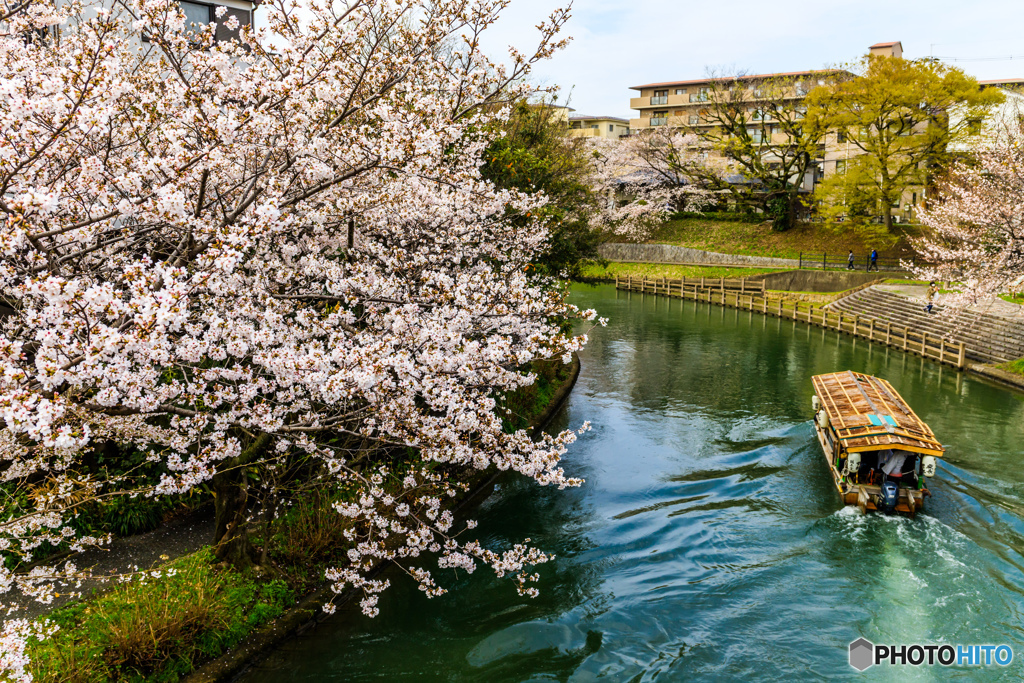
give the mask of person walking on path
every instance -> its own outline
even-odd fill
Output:
[[[877,249],[872,249],[870,256],[870,262],[868,268],[869,273],[872,268],[878,273],[877,256]]]
[[[848,263],[847,270],[855,270],[854,259],[854,254],[851,248],[848,255]]]
[[[935,281],[931,281],[928,288],[927,293],[927,305],[925,308],[925,313],[931,313],[934,305],[934,299],[938,289],[936,285]]]

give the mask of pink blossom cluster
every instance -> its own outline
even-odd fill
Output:
[[[482,154],[512,103],[530,95],[529,68],[565,43],[556,36],[569,14],[557,9],[540,25],[537,49],[492,63],[482,54],[481,37],[507,3],[502,0],[308,2],[302,12],[285,0],[260,4],[261,28],[241,27],[241,40],[217,43],[213,25],[189,32],[175,0],[120,0],[109,9],[31,0],[0,17],[0,373],[0,477],[5,485],[45,481],[32,507],[0,518],[0,550],[31,563],[40,547],[97,545],[107,539],[77,537],[68,524],[84,501],[119,495],[184,494],[211,480],[261,436],[271,440],[260,461],[271,472],[291,453],[318,459],[323,483],[353,493],[336,510],[349,519],[350,563],[327,574],[338,589],[360,588],[366,614],[376,614],[376,595],[389,584],[367,576],[379,561],[398,562],[431,596],[443,592],[428,570],[405,563],[437,552],[441,568],[472,570],[479,562],[512,576],[526,594],[527,568],[548,557],[523,545],[499,555],[459,539],[448,502],[467,489],[468,473],[489,468],[515,470],[542,485],[577,486],[559,465],[577,430],[539,437],[503,429],[497,397],[535,381],[522,367],[534,359],[571,356],[587,339],[564,332],[562,320],[596,318],[564,302],[564,293],[532,275],[529,265],[546,247],[545,225],[515,226],[506,215],[528,215],[544,198],[498,189],[480,177]],[[125,480],[101,480],[84,474],[84,459],[107,440],[137,448],[167,472],[155,487],[129,491]],[[29,575],[0,568],[0,593],[23,589],[44,599],[56,580],[78,581],[85,571],[41,567]],[[333,446],[332,435],[363,441],[367,448],[412,448],[418,457],[400,470],[356,466],[363,451]],[[7,622],[1,670],[18,677],[21,641],[32,628]]]
[[[924,261],[932,265],[914,268],[919,277],[956,283],[957,293],[945,296],[943,302],[953,310],[986,300],[1009,290],[1017,292],[1024,290],[1024,150],[1021,146],[1024,133],[1017,121],[1003,134],[973,150],[966,159],[954,165],[941,185],[940,194],[919,214],[928,231],[914,244]]]
[[[685,133],[677,129],[665,127],[646,131],[620,140],[595,138],[589,140],[593,156],[591,187],[601,199],[601,208],[592,221],[596,228],[635,240],[645,240],[654,228],[671,213],[677,211],[699,212],[715,201],[714,193],[704,187],[702,177],[726,175],[727,169],[721,156],[709,154],[710,146],[695,135]]]

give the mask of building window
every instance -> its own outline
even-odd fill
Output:
[[[668,94],[668,90],[655,90],[651,102],[652,105],[667,104]]]
[[[840,175],[845,174],[846,170],[846,164],[847,164],[846,160],[836,160],[836,174]]]
[[[693,126],[698,125],[699,121],[699,117],[695,115],[692,115],[688,117],[689,125]]]
[[[212,6],[181,0],[179,3],[185,15],[185,24],[186,28],[190,28],[194,25],[196,29],[200,29],[215,19],[211,14]]]
[[[746,130],[752,142],[759,143],[763,141],[763,133],[762,129],[753,127]]]
[[[678,88],[676,89],[675,90],[675,95],[683,95],[687,93],[687,90],[684,88]]]
[[[589,127],[591,127],[591,129],[598,130],[599,128],[599,124],[593,124]]]
[[[216,23],[215,39],[220,42],[240,38],[240,30],[242,26],[249,26],[251,22],[251,11],[227,8],[223,16],[218,19],[215,13],[216,5],[179,0],[179,4],[184,12],[186,30],[198,31],[208,24]],[[233,30],[227,28],[226,23],[230,17],[235,17],[238,21],[239,27]]]
[[[650,120],[650,124],[652,127],[657,126],[662,126],[667,125],[667,121],[668,111],[656,111],[653,112]]]
[[[701,87],[698,93],[694,93],[689,95],[689,102],[700,102],[708,100],[709,93],[709,89],[706,87]]]
[[[614,132],[614,124],[608,124],[608,132]]]
[[[970,136],[977,136],[981,134],[982,130],[982,119],[975,118],[968,120],[967,125],[967,131]]]
[[[836,141],[838,144],[847,143],[847,135],[845,131],[839,130],[836,134]]]

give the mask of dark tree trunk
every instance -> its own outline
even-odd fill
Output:
[[[262,433],[238,456],[222,463],[220,470],[212,479],[212,487],[215,498],[215,528],[213,540],[216,558],[221,561],[225,561],[240,569],[249,568],[254,562],[256,552],[250,541],[247,519],[248,481],[246,474],[246,466],[259,459],[271,441],[270,435]]]
[[[249,540],[246,518],[247,487],[244,478],[236,468],[216,474],[213,478],[212,485],[215,498],[215,524],[214,539],[215,555],[218,560],[227,562],[240,569],[244,569],[252,565],[254,552]]]

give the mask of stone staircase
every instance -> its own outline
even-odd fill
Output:
[[[943,310],[943,306],[935,305],[931,314],[924,312],[924,302],[872,287],[868,287],[840,299],[828,305],[830,309],[907,327],[955,342],[963,341],[966,346],[966,358],[981,363],[999,363],[1024,357],[1024,321],[1018,322],[1004,317],[967,311],[962,312],[952,319],[939,315]]]

